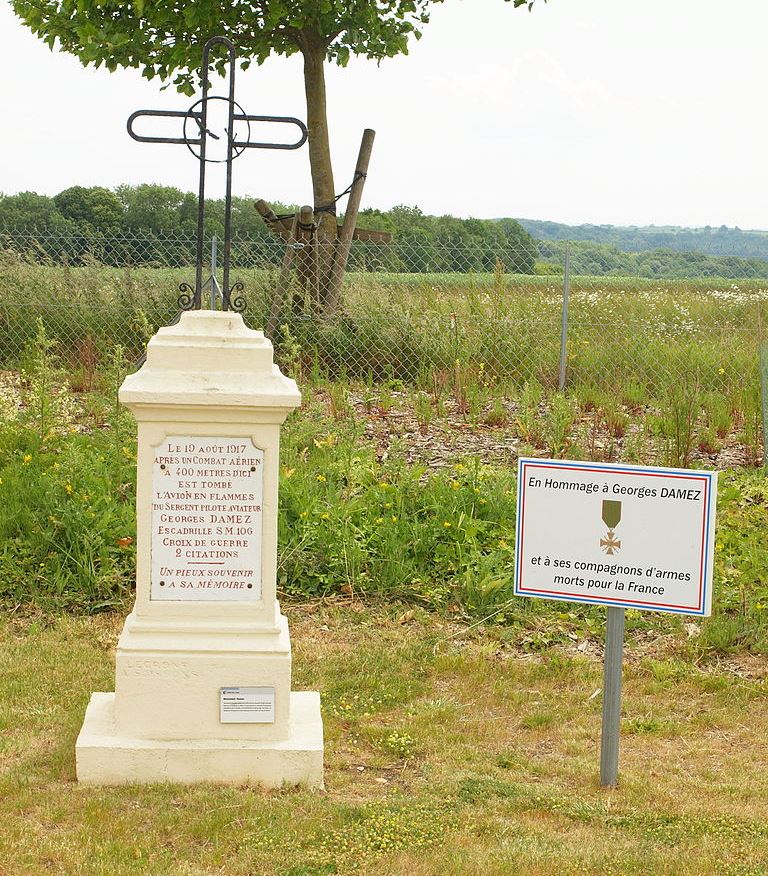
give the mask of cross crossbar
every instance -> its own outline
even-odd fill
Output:
[[[217,36],[208,40],[203,49],[201,73],[202,97],[186,111],[145,109],[134,112],[127,121],[128,134],[137,142],[185,145],[195,156],[200,164],[198,195],[196,273],[194,290],[186,283],[181,283],[178,304],[183,309],[201,309],[202,303],[206,165],[210,163],[226,163],[226,188],[225,201],[222,309],[239,311],[245,310],[245,300],[239,293],[243,288],[242,282],[230,286],[232,193],[232,162],[246,149],[294,150],[304,145],[308,136],[306,125],[299,119],[290,116],[247,115],[235,100],[235,68],[236,54],[234,45],[228,38]],[[213,160],[207,157],[208,138],[221,139],[208,129],[208,107],[211,100],[225,101],[227,105],[226,159]],[[209,74],[211,49],[219,44],[227,49],[228,83],[228,97],[209,96],[210,79]],[[252,140],[250,136],[250,123],[272,123],[293,125],[299,128],[300,136],[295,142],[279,143]],[[172,137],[140,134],[133,129],[135,121],[145,117],[178,119],[184,122],[183,136]],[[245,122],[248,126],[248,139],[237,139],[234,128],[236,122]],[[187,135],[186,125],[188,121],[194,122],[197,131],[194,137]],[[232,292],[238,293],[233,300]]]

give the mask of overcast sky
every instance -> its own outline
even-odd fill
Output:
[[[715,225],[768,229],[765,37],[768,32],[767,0],[553,0],[529,13],[499,0],[444,0],[409,55],[377,64],[361,60],[327,71],[329,114],[337,191],[349,184],[363,127],[378,131],[363,206],[418,205],[424,212],[485,218],[511,216],[579,223]],[[82,67],[74,57],[50,50],[19,23],[6,0],[0,0],[0,106],[0,192],[31,190],[51,195],[69,186],[156,182],[195,190],[197,163],[181,146],[137,144],[126,135],[125,120],[137,108],[186,108],[192,102],[131,71],[109,72]],[[235,193],[303,204],[311,200],[307,150],[293,152],[248,151],[235,165]],[[249,113],[305,116],[300,58],[275,58],[238,76],[239,101]],[[220,192],[224,182],[211,173],[211,195]]]

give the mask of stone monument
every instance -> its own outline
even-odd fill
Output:
[[[280,426],[301,401],[297,386],[273,364],[272,345],[261,332],[248,329],[239,314],[228,311],[185,311],[176,325],[160,329],[148,344],[146,363],[123,383],[118,398],[133,411],[138,423],[137,492],[137,575],[135,604],[117,644],[115,693],[93,693],[76,746],[77,776],[80,782],[100,784],[160,782],[254,782],[272,787],[290,784],[323,787],[323,735],[318,692],[291,692],[291,648],[287,622],[276,599],[277,516]]]

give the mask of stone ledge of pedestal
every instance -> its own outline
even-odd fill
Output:
[[[323,731],[319,694],[315,692],[293,692],[291,696],[291,719],[288,737],[281,742],[251,742],[220,740],[162,741],[139,739],[117,733],[114,718],[114,694],[93,693],[76,746],[77,778],[79,782],[95,785],[115,785],[141,783],[191,783],[208,782],[227,784],[253,783],[272,788],[290,785],[301,785],[318,789],[323,787]]]
[[[152,371],[145,365],[139,372],[126,378],[119,392],[119,400],[132,410],[138,420],[150,420],[149,409],[168,406],[173,408],[169,422],[193,419],[197,421],[211,409],[227,409],[228,422],[232,422],[230,408],[250,408],[247,422],[282,423],[290,412],[301,403],[301,396],[294,380],[285,377],[275,365],[270,374],[265,375],[248,372],[191,372],[186,370],[173,372],[168,369]],[[172,374],[177,380],[173,389],[169,389],[169,378]]]
[[[226,652],[290,653],[291,649],[287,618],[281,613],[278,606],[275,614],[276,624],[262,624],[243,618],[213,617],[202,614],[209,607],[204,604],[201,612],[200,605],[194,605],[198,613],[185,616],[140,616],[135,608],[127,617],[117,645],[117,652],[152,650],[181,650],[191,652],[217,651]]]

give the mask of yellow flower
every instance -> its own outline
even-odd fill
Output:
[[[316,476],[316,480],[320,482],[326,482],[327,479],[326,479],[325,475],[321,473]]]
[[[330,515],[329,512],[323,512],[321,515],[321,519],[329,519]]]
[[[307,517],[307,513],[306,511],[302,511],[299,516],[302,518],[302,519]]]
[[[398,519],[397,516],[393,515],[391,517],[391,521],[394,523],[396,523]]]
[[[295,468],[284,468],[283,470],[283,474],[286,479],[291,477],[295,472]]]
[[[452,524],[452,523],[448,521],[444,521],[443,526],[445,528],[451,528]]]
[[[70,495],[73,493],[73,488],[71,484],[67,482],[64,486],[65,491]]]
[[[32,460],[32,456],[29,454],[25,454],[23,458],[23,464],[28,464]]]
[[[723,375],[725,373],[725,369],[721,367],[721,368],[718,369],[718,373],[719,375]]]
[[[383,518],[381,517],[377,517],[374,522],[377,524],[379,524],[383,523]]]

